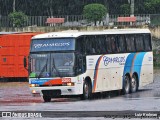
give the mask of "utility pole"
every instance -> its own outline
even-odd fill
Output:
[[[13,12],[17,11],[15,10],[16,0],[13,0]],[[13,22],[13,27],[15,27],[15,24]]]
[[[13,0],[13,12],[17,11],[15,9],[16,0]]]
[[[130,5],[130,17],[134,17],[134,0],[128,0],[128,2]],[[130,21],[130,25],[133,25],[132,21],[131,23]]]
[[[134,16],[134,0],[131,0],[130,10],[131,8],[130,12],[131,10],[131,16]]]
[[[134,0],[128,0],[128,2],[130,5],[130,16],[134,16]]]

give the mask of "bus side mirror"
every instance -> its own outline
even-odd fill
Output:
[[[27,67],[27,60],[26,55],[23,60],[24,69],[25,68]]]

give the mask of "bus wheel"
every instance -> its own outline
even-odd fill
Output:
[[[44,102],[50,102],[51,101],[51,97],[47,96],[43,96]]]
[[[131,91],[132,93],[136,92],[138,88],[137,79],[135,75],[133,75],[131,81]]]
[[[90,99],[91,97],[92,91],[91,93],[92,88],[91,90],[91,84],[89,82],[85,81],[83,87],[83,93],[81,97],[82,100]]]
[[[125,94],[129,94],[130,92],[130,87],[131,89],[130,83],[130,79],[128,75],[126,75],[124,79],[123,94],[124,93]]]

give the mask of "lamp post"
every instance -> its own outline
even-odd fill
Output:
[[[1,25],[2,25],[1,22],[2,15],[0,14],[0,31],[2,26]]]
[[[128,1],[130,5],[130,16],[134,16],[134,0],[128,0]]]
[[[134,0],[128,0],[128,1],[130,5],[130,17],[134,17]],[[131,25],[134,23],[130,22],[130,26]]]
[[[15,12],[15,8],[16,0],[13,0],[13,12]]]
[[[131,0],[131,16],[134,16],[134,0]]]

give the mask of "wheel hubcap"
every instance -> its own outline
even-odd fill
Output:
[[[127,78],[126,79],[126,83],[125,81],[126,86],[125,87],[126,91],[130,90],[129,89],[129,82]]]
[[[127,84],[125,88],[126,90],[127,92],[129,88]]]
[[[88,97],[88,86],[89,85],[85,84],[85,96]]]
[[[136,88],[136,84],[137,84],[135,79],[133,78],[132,77],[132,81],[131,85],[133,90],[137,89]]]

